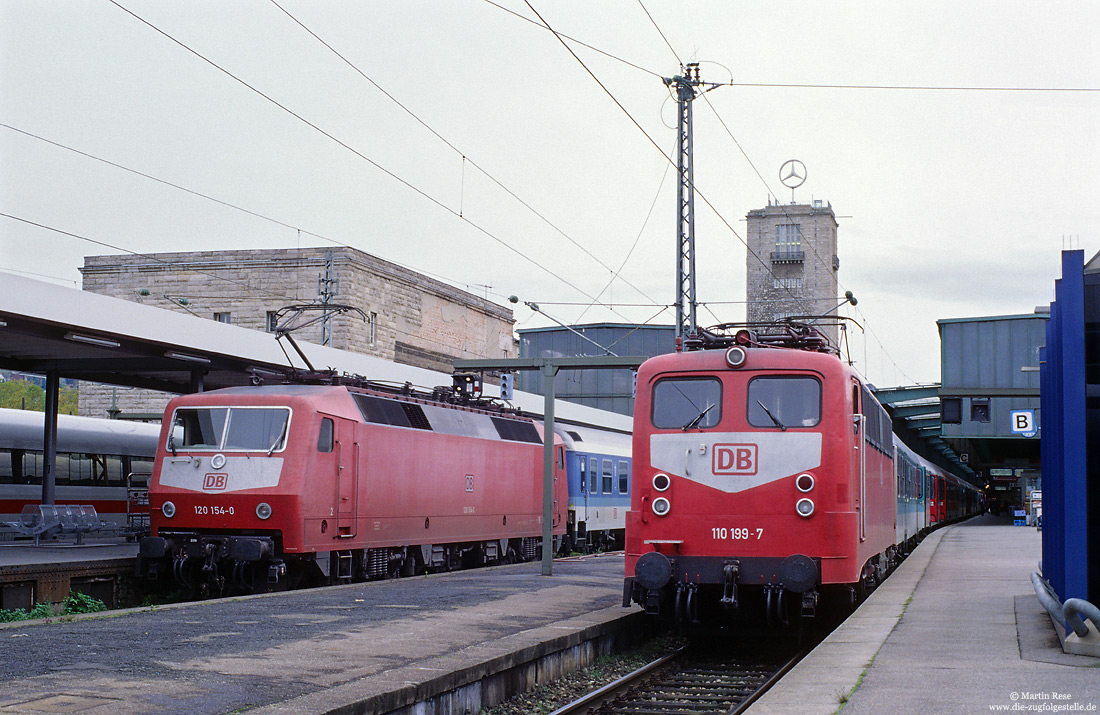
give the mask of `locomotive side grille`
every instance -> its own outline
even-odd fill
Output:
[[[418,429],[432,430],[432,427],[420,405],[411,403],[401,403],[411,426]]]
[[[533,423],[525,421],[492,417],[492,422],[501,438],[507,440],[542,444],[543,441]]]
[[[420,405],[396,400],[383,399],[375,396],[356,393],[350,393],[365,420],[373,423],[428,430],[433,429]]]

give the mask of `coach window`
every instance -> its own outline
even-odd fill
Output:
[[[721,419],[721,403],[722,393],[720,380],[711,378],[671,378],[661,380],[654,385],[652,404],[652,419],[654,426],[660,429],[677,429],[686,430],[695,428],[704,429],[716,427]]]
[[[625,494],[628,492],[629,482],[629,464],[625,461],[620,461],[618,464],[619,492],[621,494]]]
[[[319,434],[318,443],[318,451],[322,453],[332,453],[334,446],[334,423],[332,419],[328,418],[322,418]]]
[[[599,478],[599,473],[598,460],[593,457],[588,458],[589,484],[589,492],[594,494],[599,492],[599,486],[598,482]]]
[[[756,377],[749,382],[747,392],[747,416],[749,424],[755,427],[786,429],[794,427],[814,427],[821,421],[821,384],[816,378],[796,376]]]
[[[614,473],[614,466],[612,460],[603,460],[602,464],[603,468],[602,479],[602,493],[608,494],[612,493]]]

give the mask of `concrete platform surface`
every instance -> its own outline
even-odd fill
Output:
[[[1100,712],[1100,659],[1064,654],[1049,619],[1034,594],[1029,575],[1038,568],[1042,537],[1034,528],[1013,526],[1007,520],[987,514],[931,533],[865,603],[776,686],[746,711],[751,715],[809,715],[841,712],[845,715],[899,715],[1008,712]]]
[[[556,635],[576,632],[625,617],[634,611],[621,608],[623,558],[615,555],[554,563],[554,576],[542,576],[539,562],[379,582],[115,612],[110,616],[31,624],[0,624],[0,713],[78,712],[87,714],[176,713],[183,715],[253,711],[266,713],[321,712],[395,688],[410,687],[541,644]]]
[[[91,537],[84,539],[85,543],[77,545],[73,539],[44,541],[40,546],[28,540],[0,542],[0,569],[6,567],[74,563],[86,563],[90,561],[126,558],[134,559],[138,556],[139,545],[135,542],[128,542],[122,537]]]

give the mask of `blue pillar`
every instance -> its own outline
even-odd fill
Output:
[[[1088,512],[1086,414],[1085,333],[1083,268],[1083,252],[1066,250],[1062,255],[1062,279],[1056,282],[1055,300],[1052,304],[1042,374],[1041,396],[1044,424],[1042,444],[1043,498],[1043,572],[1061,599],[1089,597],[1088,588],[1089,547],[1087,537]]]

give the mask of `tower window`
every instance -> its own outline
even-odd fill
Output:
[[[791,257],[802,253],[800,224],[780,224],[776,226],[776,252],[781,255],[786,254]]]

